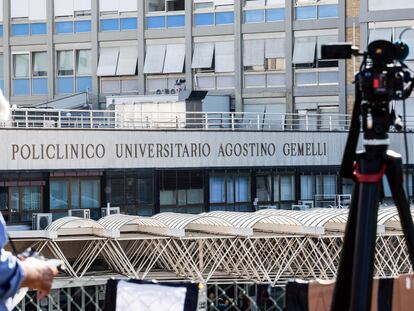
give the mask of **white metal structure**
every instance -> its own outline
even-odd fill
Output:
[[[251,213],[225,212],[213,212],[196,215],[184,214],[164,213],[149,217],[121,215],[110,215],[98,221],[73,217],[66,217],[55,221],[46,229],[47,234],[37,231],[20,234],[11,233],[18,248],[35,247],[46,256],[62,259],[67,265],[67,278],[80,281],[89,275],[115,274],[144,279],[151,278],[162,280],[196,280],[204,283],[223,280],[245,280],[276,284],[283,283],[286,279],[294,277],[309,279],[319,278],[328,279],[335,277],[347,216],[347,209],[329,209],[299,211],[267,209]],[[396,210],[392,208],[380,209],[379,215],[376,260],[375,267],[377,276],[393,276],[411,271],[410,264]],[[101,272],[104,266],[107,272]]]

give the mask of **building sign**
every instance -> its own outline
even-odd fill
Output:
[[[156,131],[60,130],[2,130],[0,134],[3,150],[0,155],[0,170],[79,169],[131,168],[172,168],[213,167],[293,166],[313,165],[340,165],[346,140],[346,133],[324,132],[250,132]]]

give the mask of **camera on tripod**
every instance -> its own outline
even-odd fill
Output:
[[[354,56],[362,56],[363,60],[360,71],[356,77],[362,96],[362,100],[379,103],[380,102],[388,102],[392,100],[402,100],[407,98],[411,94],[413,81],[408,68],[404,63],[405,58],[409,55],[409,49],[406,43],[400,42],[393,43],[383,40],[378,40],[370,43],[366,52],[360,53],[358,48],[349,43],[339,43],[327,44],[322,46],[322,59],[348,59]]]

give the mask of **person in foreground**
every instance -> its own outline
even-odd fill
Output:
[[[0,311],[7,310],[6,303],[8,299],[12,297],[18,292],[19,288],[30,288],[38,290],[38,299],[41,299],[48,295],[52,285],[53,279],[58,273],[57,268],[44,261],[34,258],[18,258],[14,256],[9,252],[5,251],[4,247],[8,241],[5,222],[3,217],[0,213]]]

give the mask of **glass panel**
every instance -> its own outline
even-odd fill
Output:
[[[75,33],[90,32],[91,32],[91,21],[87,20],[89,21],[75,21]]]
[[[276,202],[280,201],[280,190],[279,192],[280,188],[279,189],[280,185],[279,180],[280,182],[280,176],[276,175],[275,177],[274,175],[274,201]]]
[[[73,94],[74,92],[74,80],[72,77],[64,78],[60,77],[62,78],[57,78],[57,93],[60,94]]]
[[[267,86],[284,86],[286,83],[286,78],[285,74],[267,74]]]
[[[74,51],[71,50],[67,51],[59,51],[57,52],[58,60],[58,75],[60,76],[73,75],[74,73],[73,56],[73,52]]]
[[[174,190],[161,190],[160,193],[160,205],[176,205],[176,191]]]
[[[92,89],[92,77],[78,77],[76,80],[76,92],[79,93],[85,92],[88,91],[90,92]]]
[[[339,72],[337,71],[333,71],[331,72],[319,72],[319,84],[338,84],[339,78]]]
[[[319,8],[319,18],[333,18],[338,17],[338,5],[334,4],[330,5],[320,5]]]
[[[245,75],[245,87],[265,87],[266,85],[266,78],[265,74],[260,74],[262,75]]]
[[[18,79],[14,80],[13,81],[13,95],[18,96],[23,96],[30,95],[30,83],[29,79]]]
[[[19,209],[19,188],[17,187],[11,187],[10,190],[10,211],[11,213],[10,218],[11,222],[17,222],[20,220]]]
[[[10,26],[12,27],[11,32],[12,36],[28,36],[29,34],[29,24],[15,24]]]
[[[294,200],[295,198],[295,178],[292,174],[288,176],[281,176],[281,190],[280,197],[281,201]]]
[[[247,23],[251,23],[264,22],[265,18],[265,14],[264,10],[249,10],[244,12],[244,22]]]
[[[233,88],[234,86],[234,76],[217,76],[217,89]]]
[[[201,14],[195,14],[194,17],[194,22],[195,26],[205,26],[214,25],[214,14],[212,13],[203,13]]]
[[[323,194],[323,176],[319,175],[315,176],[316,189],[315,194],[319,195]]]
[[[165,16],[153,16],[151,17],[147,17],[147,27],[148,29],[159,28],[165,28]]]
[[[22,198],[22,210],[25,211],[32,211],[41,210],[41,187],[23,187],[21,188]],[[30,221],[32,219],[25,219],[26,221]]]
[[[187,204],[202,204],[204,201],[204,193],[203,189],[190,189],[188,190],[187,191]]]
[[[0,187],[0,210],[7,210],[8,208],[8,188],[6,187]]]
[[[178,205],[185,205],[187,204],[186,193],[187,191],[182,189],[177,191],[178,193]]]
[[[307,175],[300,176],[301,199],[304,200],[313,200],[314,189],[313,176],[308,175]]]
[[[0,24],[0,36],[3,36],[3,26],[4,25]]]
[[[33,55],[33,71],[32,76],[47,76],[48,72],[48,61],[47,52],[35,52],[31,55]]]
[[[69,33],[73,33],[73,22],[56,22],[55,25],[55,30],[56,34],[62,34]]]
[[[219,12],[215,14],[216,21],[216,25],[229,24],[233,24],[234,22],[234,12]]]
[[[45,23],[32,23],[31,26],[31,35],[43,35],[47,34],[47,24]]]
[[[281,9],[267,9],[266,12],[266,22],[283,21],[285,18],[285,9],[283,8],[279,8]]]
[[[99,208],[101,204],[100,203],[100,181],[98,180],[82,180],[80,181],[81,185],[81,207],[84,208]]]
[[[133,30],[137,29],[137,18],[121,18],[121,30]]]
[[[161,11],[165,11],[165,0],[148,0],[147,2],[148,4],[147,8],[148,12]]]
[[[213,76],[198,76],[197,78],[196,76],[197,82],[197,89],[215,89],[215,77]]]
[[[137,190],[138,202],[141,203],[148,204],[152,204],[153,202],[153,182],[152,178],[144,178],[142,179],[138,179],[136,180]]]
[[[121,91],[122,93],[127,92],[138,92],[138,80],[133,80],[127,79],[129,80],[121,80]]]
[[[110,204],[112,205],[122,205],[125,203],[124,200],[125,189],[124,188],[124,180],[123,176],[111,176],[109,181],[108,183],[109,187],[106,188],[106,192],[108,196]]]
[[[37,95],[47,95],[48,93],[48,79],[46,78],[36,78],[32,79],[32,94]]]
[[[80,207],[79,204],[79,179],[72,179],[70,182],[70,198],[71,208],[73,209],[77,209]]]
[[[249,176],[245,175],[247,176],[237,176],[235,180],[236,201],[237,202],[249,202],[250,200],[250,180]]]
[[[221,203],[225,202],[225,187],[224,176],[210,176],[209,182],[210,188],[210,202],[213,203]]]
[[[297,7],[295,8],[296,18],[298,20],[312,19],[316,19],[317,17],[317,6],[304,6],[302,7]]]
[[[65,180],[51,180],[50,183],[50,209],[67,209],[68,207],[68,182]]]
[[[342,194],[352,194],[353,190],[353,188],[354,184],[352,180],[347,178],[342,178]]]
[[[167,11],[180,11],[184,10],[185,6],[184,1],[186,0],[168,0],[166,1],[167,7]]]
[[[119,19],[101,19],[100,22],[100,31],[104,32],[105,31],[115,31],[119,30]]]
[[[257,176],[256,181],[256,193],[257,197],[260,202],[270,202],[271,200],[271,177],[270,175],[268,176]]]
[[[120,81],[118,80],[101,80],[101,92],[104,93],[119,94],[120,92]]]
[[[91,75],[92,73],[92,63],[91,58],[92,60],[92,55],[91,50],[78,50],[77,53],[77,74],[80,75]]]
[[[13,54],[14,62],[14,77],[17,78],[22,78],[29,77],[29,63],[30,61],[29,54],[15,54],[14,56]]]
[[[334,175],[326,175],[324,176],[323,177],[323,189],[324,195],[328,195],[329,196],[338,194],[336,192],[336,176]]]
[[[175,28],[184,27],[185,23],[185,16],[183,15],[173,15],[171,16],[167,16],[167,27],[170,28]]]
[[[226,179],[227,187],[226,189],[227,193],[227,203],[233,203],[234,201],[234,199],[233,178],[232,176],[228,176]]]
[[[295,73],[296,81],[296,85],[316,85],[317,83],[317,72],[297,72]]]

